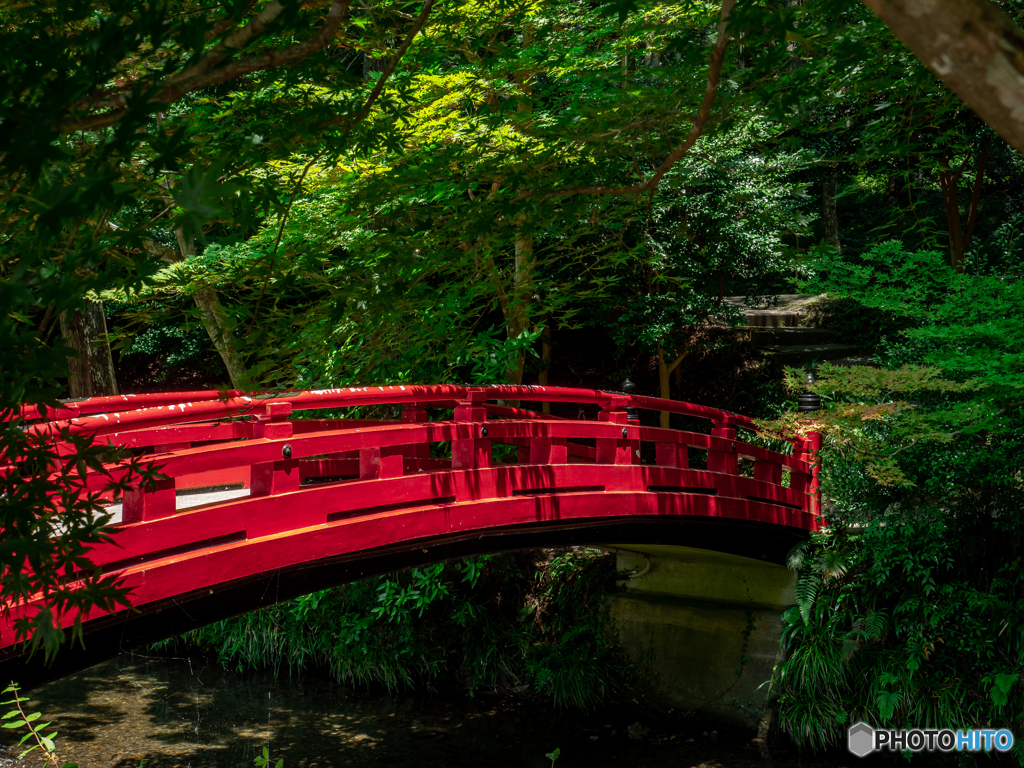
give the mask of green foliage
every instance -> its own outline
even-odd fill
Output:
[[[20,748],[30,741],[36,742],[18,754],[18,760],[37,750],[43,754],[48,765],[61,768],[78,768],[76,763],[61,763],[56,750],[55,739],[58,734],[54,731],[46,735],[42,732],[51,724],[47,722],[43,723],[36,722],[42,717],[40,712],[26,713],[22,706],[22,702],[29,701],[27,697],[20,696],[18,686],[12,682],[2,693],[12,695],[12,699],[0,703],[4,706],[14,705],[15,709],[11,710],[0,716],[0,720],[5,721],[1,727],[5,729],[16,729],[25,728],[27,731],[17,743]]]
[[[706,30],[715,10],[661,2],[620,26],[582,3],[484,4],[448,7],[408,54],[421,66],[403,75],[391,96],[402,99],[403,113],[384,139],[345,154],[301,152],[273,169],[296,183],[286,207],[265,218],[250,237],[219,236],[220,224],[206,226],[206,250],[150,279],[143,297],[159,302],[211,288],[227,298],[234,330],[245,334],[248,373],[267,384],[313,386],[418,381],[493,381],[515,376],[550,326],[569,328],[613,316],[623,344],[652,348],[721,312],[721,291],[759,292],[792,267],[782,236],[806,233],[804,185],[790,176],[808,158],[771,147],[780,129],[756,115],[723,123],[701,139],[694,154],[672,169],[655,197],[645,203],[630,195],[568,194],[597,184],[615,186],[643,179],[689,128],[678,116],[696,108],[706,70]],[[303,90],[316,103],[337,98],[329,85],[317,82]],[[269,87],[258,97],[276,103],[286,95]],[[210,99],[222,107],[240,98],[234,94]],[[523,33],[511,44],[510,30]]]
[[[115,480],[103,464],[113,458],[110,449],[80,435],[71,434],[66,426],[53,435],[25,429],[20,417],[0,421],[0,442],[3,446],[2,459],[11,465],[0,477],[0,551],[4,568],[0,574],[0,592],[13,610],[16,639],[27,641],[30,652],[42,649],[46,660],[50,660],[66,637],[61,619],[73,617],[72,637],[80,637],[82,613],[95,604],[111,612],[127,604],[126,591],[90,563],[86,553],[90,544],[109,540],[104,528],[110,519],[101,497],[104,491],[120,494],[134,481],[149,482],[157,472],[137,459],[127,461],[125,475]],[[86,472],[97,470],[110,481],[102,491],[90,490],[86,484]],[[58,441],[67,446],[67,453],[55,461],[53,444]],[[0,418],[14,414],[0,410]]]
[[[636,233],[627,228],[620,236],[629,249],[593,269],[592,315],[598,324],[608,326],[620,348],[638,347],[646,351],[690,346],[693,327],[706,323],[740,324],[739,310],[722,304],[724,293],[763,294],[779,274],[795,268],[790,249],[783,244],[784,235],[807,232],[806,225],[814,216],[805,212],[805,186],[793,180],[793,172],[807,161],[802,155],[769,149],[777,127],[760,120],[751,120],[722,136],[710,137],[701,143],[701,153],[685,158],[666,175],[663,189],[640,214]]]
[[[792,553],[790,565],[799,570],[796,606],[784,615],[784,642],[788,656],[779,668],[775,688],[783,727],[799,745],[819,748],[839,741],[845,723],[861,720],[898,727],[1007,727],[1019,733],[1024,725],[1024,695],[1018,671],[1024,667],[1024,414],[1024,385],[1017,362],[1021,340],[1018,321],[1024,279],[1013,261],[990,265],[971,274],[953,273],[942,254],[928,251],[907,252],[899,243],[884,243],[861,255],[824,252],[819,262],[820,285],[866,306],[890,311],[906,321],[905,328],[881,345],[880,368],[822,366],[820,379],[809,387],[823,396],[824,407],[810,423],[790,415],[775,424],[783,430],[816,430],[823,434],[822,485],[825,529]],[[790,385],[803,388],[796,371],[789,371]]]
[[[1003,399],[1024,389],[1024,332],[1014,310],[1024,305],[1024,255],[1019,251],[1008,252],[1006,258],[994,263],[976,264],[977,272],[954,274],[945,255],[936,251],[907,251],[899,241],[886,241],[855,258],[823,250],[815,263],[819,276],[813,287],[836,295],[855,296],[862,305],[904,318],[910,326],[882,352],[884,359],[910,354],[960,380],[969,379],[987,387],[990,398]]]
[[[557,706],[587,709],[639,684],[636,669],[617,642],[604,605],[613,575],[611,558],[586,551],[573,551],[556,556],[535,572],[530,561],[510,555],[481,556],[375,578],[316,593],[187,633],[182,640],[216,653],[222,662],[240,669],[269,667],[278,673],[324,668],[338,681],[355,684],[380,684],[392,690],[458,680],[468,690],[526,685],[551,696]]]
[[[263,745],[261,754],[254,758],[254,765],[258,768],[283,768],[284,764],[284,759],[278,759],[276,763],[272,763],[269,753],[269,748]]]

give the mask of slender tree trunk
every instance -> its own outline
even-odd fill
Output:
[[[945,208],[947,223],[951,264],[952,268],[955,272],[962,272],[965,249],[965,244],[962,229],[956,186],[960,174],[948,167],[952,158],[947,158],[947,169],[939,172],[939,183]]]
[[[968,220],[964,236],[964,248],[969,247],[975,227],[980,200],[985,168],[991,147],[993,137],[989,136],[985,142],[979,155],[968,216]]]
[[[201,321],[225,366],[233,388],[243,390],[248,382],[238,345],[227,314],[221,303],[217,292],[207,287],[194,293],[194,300],[200,312]],[[181,258],[186,259],[195,254],[194,242],[189,238],[185,238],[183,231],[180,227],[176,232]]]
[[[989,137],[979,152],[970,205],[968,211],[966,232],[963,228],[956,187],[967,164],[967,159],[956,172],[950,166],[952,158],[946,157],[946,170],[939,171],[939,182],[945,207],[949,234],[951,265],[955,272],[964,272],[964,257],[975,227],[980,200],[985,168],[991,146],[991,137]]]
[[[883,204],[890,207],[894,207],[900,205],[899,197],[902,186],[901,182],[905,173],[901,171],[896,171],[888,175],[885,191],[883,194]]]
[[[668,400],[672,399],[671,394],[670,379],[672,372],[678,368],[688,351],[688,342],[680,354],[670,363],[666,360],[664,347],[659,343],[657,348],[659,375],[659,397]],[[661,410],[659,421],[660,427],[667,429],[670,425],[670,412]]]
[[[60,316],[61,334],[67,345],[78,354],[69,360],[70,378],[70,394],[72,398],[81,398],[116,395],[118,392],[102,303],[86,300],[84,307],[70,314],[65,313]]]
[[[838,168],[836,164],[832,164],[827,168],[823,188],[822,200],[823,208],[824,238],[827,243],[837,250],[842,250],[839,236],[839,226],[836,207],[836,195],[838,176]]]
[[[520,236],[515,243],[515,269],[510,297],[507,321],[507,334],[510,339],[516,339],[528,328],[529,312],[532,296],[533,236]],[[521,385],[525,363],[525,350],[520,350],[506,371],[506,377],[510,383]]]

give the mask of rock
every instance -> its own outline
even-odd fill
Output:
[[[638,722],[637,722],[632,725],[627,727],[627,730],[630,740],[640,740],[649,733],[649,729],[644,727]]]

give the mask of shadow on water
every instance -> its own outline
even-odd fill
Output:
[[[544,755],[557,747],[562,751],[556,768],[698,766],[709,768],[766,768],[747,733],[723,730],[721,739],[706,733],[714,727],[690,717],[639,715],[635,707],[610,708],[596,714],[554,713],[548,701],[485,694],[473,699],[463,696],[389,695],[356,691],[315,675],[275,678],[268,673],[233,673],[202,657],[175,659],[124,656],[34,690],[29,705],[54,723],[61,758],[87,768],[146,768],[250,768],[263,746],[269,745],[273,759],[284,758],[286,768],[321,768],[380,766],[403,768],[546,768],[552,764]],[[773,768],[798,765],[795,755],[776,753]],[[834,760],[812,761],[805,758],[802,765],[844,765]],[[629,728],[639,716],[646,725]]]

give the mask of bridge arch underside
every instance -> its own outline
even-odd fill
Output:
[[[0,657],[0,676],[30,687],[63,676],[176,634],[287,599],[371,576],[467,556],[554,546],[589,545],[667,545],[726,553],[780,565],[791,548],[808,535],[807,514],[781,506],[695,493],[650,492],[622,494],[563,489],[559,495],[532,495],[462,504],[443,502],[331,521],[325,524],[255,537],[243,530],[217,534],[184,546],[152,547],[151,555],[116,561],[107,553],[105,571],[121,574],[123,584],[133,589],[134,608],[84,621],[85,646],[67,644],[49,667],[39,655],[29,658],[19,645],[5,649]],[[131,530],[143,537],[147,527],[174,520],[184,525],[215,514],[222,523],[229,523],[244,499],[227,506],[207,505],[156,522],[128,524],[114,537],[120,541]],[[247,500],[264,505],[271,498]]]

